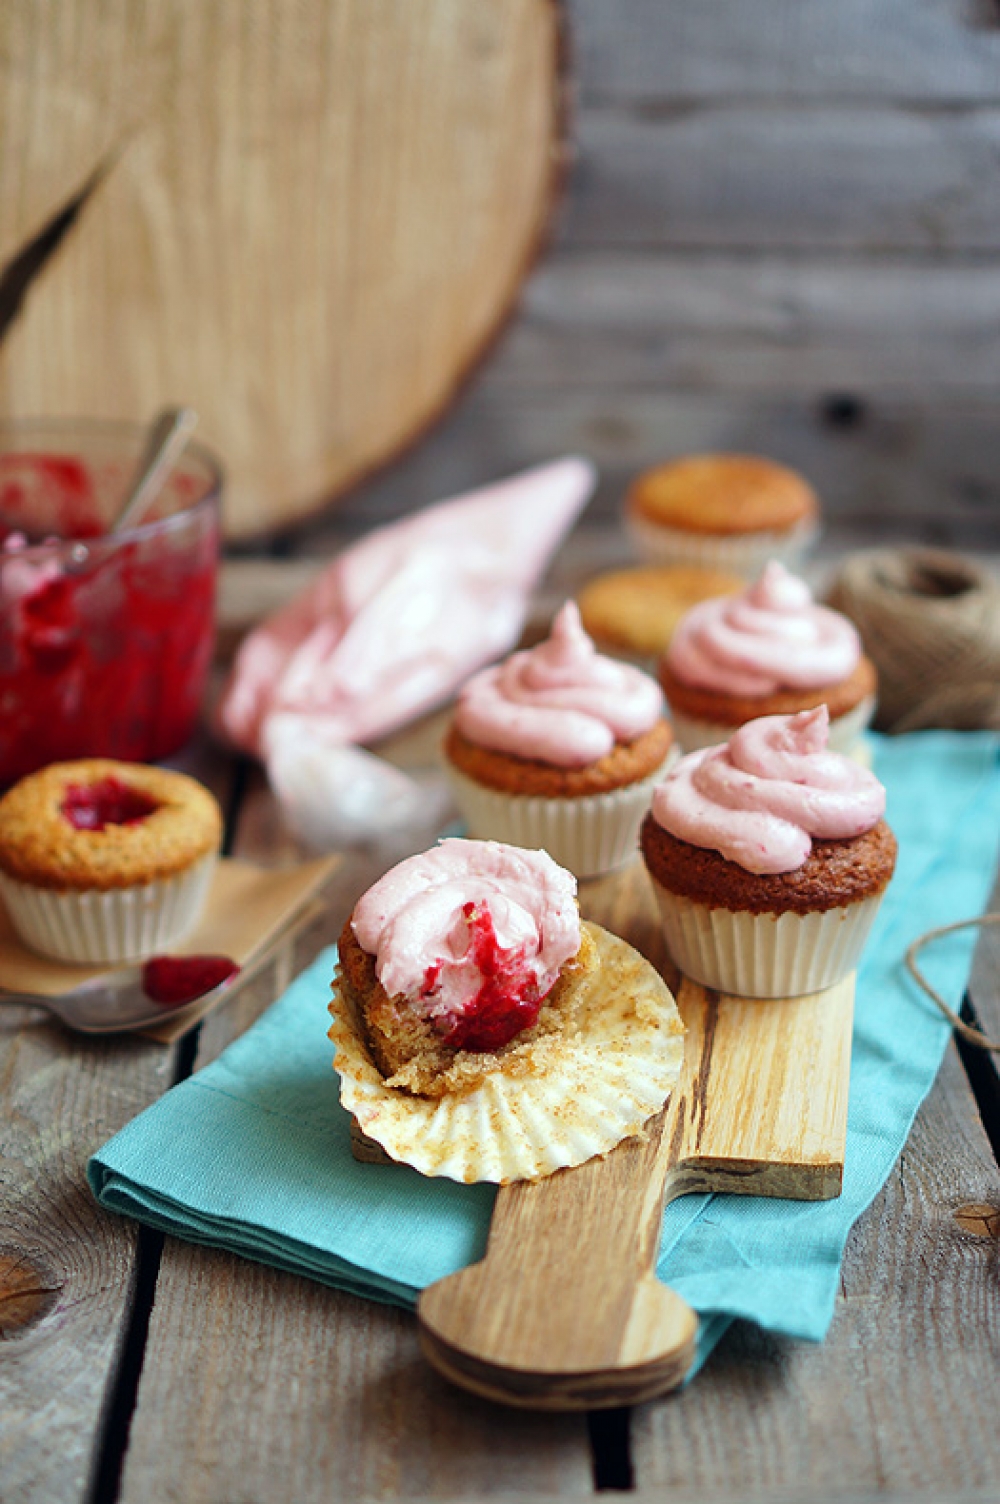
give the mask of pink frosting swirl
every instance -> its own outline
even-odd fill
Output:
[[[837,682],[852,673],[862,655],[859,635],[851,622],[839,613],[815,603],[807,584],[774,560],[768,563],[757,581],[737,596],[715,597],[699,603],[688,611],[677,626],[667,653],[667,663],[678,679],[694,686],[738,695],[765,696],[781,690],[811,690]]]
[[[352,916],[352,928],[361,947],[375,958],[377,977],[390,997],[401,993],[421,1015],[439,1023],[462,1016],[485,986],[472,941],[471,911],[488,911],[499,950],[511,959],[508,977],[541,998],[553,987],[563,965],[579,951],[581,936],[575,878],[542,850],[527,850],[492,842],[452,838],[395,866],[361,897]]]
[[[852,838],[874,828],[885,811],[885,790],[875,775],[852,760],[827,749],[829,719],[826,705],[792,716],[768,716],[747,723],[726,743],[683,756],[653,792],[652,815],[667,832],[698,847],[712,849],[756,875],[793,871],[806,861],[814,839]]]
[[[581,623],[576,603],[567,602],[556,616],[549,637],[537,647],[511,655],[506,661],[474,675],[459,695],[455,725],[472,743],[565,768],[583,767],[607,755],[618,742],[628,742],[652,728],[662,713],[662,693],[650,676],[629,665],[599,655]]]

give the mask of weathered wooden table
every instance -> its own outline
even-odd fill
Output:
[[[354,899],[379,871],[371,858],[350,858],[331,882],[323,916],[280,952],[272,965],[177,1045],[72,1036],[36,1012],[0,1009],[0,1496],[4,1504],[177,1500],[269,1504],[276,1500],[546,1498],[633,1489],[638,1499],[1000,1498],[997,1362],[1000,1351],[1000,1172],[1000,1085],[987,1056],[964,1061],[953,1045],[885,1189],[850,1238],[833,1328],[821,1346],[780,1340],[735,1324],[690,1388],[627,1413],[540,1415],[503,1409],[449,1387],[420,1358],[413,1316],[230,1255],[176,1241],[99,1210],[85,1185],[86,1158],[112,1134],[181,1078],[207,1064],[263,1011],[322,946],[334,940]],[[215,788],[226,808],[229,852],[280,865],[304,855],[286,835],[260,772],[205,744],[184,762]],[[983,1022],[1000,1033],[996,955],[981,946],[974,991]],[[420,736],[396,744],[401,759],[426,754]]]

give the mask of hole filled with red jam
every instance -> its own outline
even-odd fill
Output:
[[[143,990],[151,1001],[165,1008],[176,1008],[200,998],[239,973],[240,966],[228,956],[207,954],[187,957],[155,956],[144,962],[142,974]]]
[[[65,817],[76,830],[100,831],[111,825],[119,826],[136,824],[151,815],[160,805],[150,796],[112,776],[108,776],[91,784],[69,784],[66,788],[61,808]]]
[[[104,529],[131,471],[130,464],[40,453],[0,453],[0,789],[48,763],[99,756],[137,762],[161,761],[186,743],[197,724],[213,651],[219,528],[215,506],[190,506],[177,476],[169,504],[188,506],[137,532],[111,538]]]
[[[525,971],[525,951],[523,947],[500,949],[489,908],[468,903],[463,909],[470,931],[469,955],[482,975],[483,983],[477,995],[445,1036],[445,1043],[456,1048],[480,1052],[495,1051],[511,1041],[518,1034],[535,1023],[546,994],[538,995],[535,979]]]

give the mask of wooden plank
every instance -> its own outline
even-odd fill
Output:
[[[420,1357],[413,1315],[345,1295],[231,1256],[166,1240],[122,1485],[121,1504],[145,1504],[149,1498],[184,1500],[184,1504],[233,1498],[330,1498],[489,1495],[517,1490],[552,1497],[590,1491],[591,1461],[585,1426],[580,1418],[507,1413],[455,1390],[434,1375]],[[272,976],[249,986],[204,1024],[196,1064],[200,1068],[244,1029],[323,944],[335,939],[358,892],[382,870],[377,861],[358,861],[334,881],[327,915]],[[262,784],[253,777],[235,853],[258,860],[293,854]]]
[[[802,250],[995,252],[1000,241],[1000,181],[992,168],[1000,141],[1000,111],[992,106],[938,112],[864,104],[840,107],[817,104],[790,110],[765,102],[748,105],[738,102],[648,114],[597,108],[580,115],[577,132],[579,154],[573,192],[565,218],[565,235],[574,245],[682,248],[794,248]]]
[[[89,1497],[103,1419],[111,1403],[135,1297],[137,1225],[99,1210],[85,1183],[86,1161],[108,1138],[169,1088],[176,1066],[177,1050],[138,1037],[100,1038],[72,1035],[35,1010],[7,1006],[0,1021],[0,1335],[4,1344],[0,1371],[0,1491],[6,1504],[40,1501],[64,1504]],[[198,742],[176,760],[223,794],[223,769],[209,747]]]
[[[592,101],[750,98],[802,100],[839,98],[937,102],[997,100],[1000,95],[1000,37],[991,5],[964,4],[959,0],[837,0],[768,0],[765,6],[748,6],[739,0],[704,0],[695,6],[665,7],[660,0],[633,0],[610,8],[601,0],[569,0],[584,108]]]
[[[601,480],[585,521],[595,524],[616,520],[627,483],[637,470],[670,456],[709,448],[764,453],[801,469],[819,489],[829,529],[847,529],[855,542],[907,541],[970,548],[997,548],[996,518],[1000,504],[1000,436],[991,395],[941,405],[935,400],[862,398],[841,417],[841,408],[807,392],[771,397],[727,393],[615,388],[612,383],[594,391],[552,390],[541,400],[534,390],[499,392],[485,383],[471,391],[460,410],[402,466],[355,494],[331,520],[329,535],[319,526],[301,538],[301,551],[325,550],[324,538],[363,530],[444,495],[562,453],[583,452],[596,462]]]
[[[719,1500],[874,1495],[890,1498],[992,1492],[1000,1461],[1000,1442],[995,1423],[996,1239],[970,1233],[955,1214],[969,1202],[998,1201],[1000,1181],[957,1058],[951,1051],[888,1184],[852,1233],[842,1271],[842,1288],[831,1333],[820,1346],[769,1337],[744,1324],[733,1328],[694,1383],[666,1404],[643,1407],[633,1417],[633,1460],[639,1493]]]
[[[752,255],[584,251],[567,248],[549,257],[527,287],[520,312],[483,381],[490,393],[563,389],[651,388],[773,395],[843,392],[950,402],[987,393],[1000,381],[1000,280],[991,260],[958,263],[949,259],[795,257],[776,249]]]
[[[135,1273],[137,1226],[99,1210],[85,1183],[85,1163],[90,1154],[170,1085],[172,1050],[133,1038],[96,1040],[71,1035],[32,1010],[4,1007],[0,1039],[0,1319],[4,1341],[0,1378],[0,1488],[6,1504],[45,1499],[64,1504],[86,1497],[99,1421],[111,1386],[130,1313]],[[10,1295],[26,1280],[38,1297],[10,1308]]]

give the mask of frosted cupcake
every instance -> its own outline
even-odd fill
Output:
[[[647,470],[636,478],[627,492],[624,511],[625,527],[642,561],[654,565],[687,565],[732,571],[751,579],[771,557],[793,564],[799,561],[818,533],[820,509],[815,491],[799,473],[765,457],[739,454],[704,454],[687,456]]]
[[[790,717],[768,717],[747,723],[725,744],[683,756],[657,788],[641,832],[642,853],[653,884],[670,952],[682,972],[706,986],[735,995],[761,998],[795,996],[828,988],[854,970],[895,864],[896,842],[884,819],[885,791],[873,773],[827,747],[827,711],[821,707]]]
[[[568,601],[556,617],[548,640],[474,676],[462,690],[444,748],[446,768],[471,835],[544,850],[580,878],[620,867],[636,853],[637,832],[653,787],[670,757],[674,738],[664,714],[662,694],[654,679],[633,666],[601,656],[582,627],[576,605]]]
[[[875,704],[876,672],[863,652],[857,629],[844,615],[815,603],[807,584],[772,559],[755,582],[738,595],[714,598],[695,605],[680,621],[657,671],[669,704],[672,723],[681,749],[688,752],[724,741],[745,721],[769,715],[793,714],[825,703],[830,715],[830,747],[844,753],[855,751],[859,736],[871,721]]]
[[[545,854],[487,842],[451,839],[396,866],[361,897],[342,934],[331,1010],[342,1101],[364,1131],[393,1157],[426,1173],[465,1181],[533,1179],[607,1151],[640,1128],[664,1103],[680,1071],[683,1028],[672,997],[657,971],[626,943],[578,917],[575,879]]]
[[[115,963],[141,959],[176,943],[194,928],[206,899],[222,836],[221,810],[210,792],[189,776],[161,768],[106,759],[85,759],[51,765],[21,780],[0,799],[0,892],[11,920],[23,941],[38,953],[57,960],[76,963]]]

